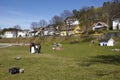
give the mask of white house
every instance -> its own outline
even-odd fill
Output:
[[[66,18],[66,20],[65,20],[67,25],[79,25],[79,21],[75,18],[70,17]]]
[[[120,30],[120,19],[116,19],[114,20],[113,21],[113,30]]]
[[[53,30],[45,30],[44,32],[44,36],[51,36],[56,35],[56,32]]]
[[[24,37],[24,38],[28,36],[28,31],[24,30],[22,31],[18,31],[17,36],[18,37]]]
[[[79,21],[77,20],[73,21],[72,22],[71,20],[70,25],[79,25]],[[69,25],[69,22],[66,23]]]
[[[112,38],[108,40],[107,46],[114,46],[115,44],[114,38],[113,40]]]
[[[29,37],[32,37],[36,35],[37,31],[31,30],[32,31],[28,31]]]
[[[5,32],[3,37],[6,38],[15,38],[16,36],[16,32],[14,31],[7,31]]]
[[[3,38],[10,38],[23,37],[27,37],[29,35],[28,30],[24,30],[20,31],[17,31],[19,32],[13,31],[7,31],[4,33]]]
[[[114,46],[115,45],[115,41],[111,38],[109,39],[102,39],[99,41],[99,45],[102,46]]]

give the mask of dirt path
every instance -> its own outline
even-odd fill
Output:
[[[6,43],[0,43],[0,48],[4,48],[12,46],[12,44]]]
[[[10,47],[14,45],[19,45],[20,46],[24,45],[28,45],[30,44],[25,44],[21,43],[17,44],[19,43],[0,43],[0,48],[3,48]]]

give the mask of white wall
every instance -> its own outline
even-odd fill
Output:
[[[107,44],[107,46],[114,46],[114,42],[115,43],[113,39],[110,39]]]
[[[16,36],[15,32],[11,31],[6,31],[4,34],[4,38],[15,38]]]
[[[26,37],[27,33],[28,32],[18,32],[17,37]]]
[[[107,46],[107,42],[100,42],[100,46]]]
[[[120,20],[114,20],[113,23],[113,30],[115,30],[120,29]]]

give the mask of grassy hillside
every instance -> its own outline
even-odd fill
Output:
[[[46,43],[47,44],[56,42],[63,43],[70,43],[71,41],[71,43],[84,41],[87,42],[85,41],[89,41],[94,38],[90,37],[86,37],[74,36],[66,37],[52,36],[46,36],[44,37],[38,37],[24,38],[4,38],[0,39],[0,43],[28,43],[32,42],[39,43]]]
[[[119,55],[120,52],[115,52],[110,49],[116,48],[120,48],[120,46],[119,44],[113,47],[101,47],[96,44],[95,45],[91,45],[91,44],[87,42],[81,43],[83,42],[80,42],[76,44],[65,43],[61,46],[63,46],[63,49],[59,51],[53,51],[52,49],[52,45],[51,43],[47,43],[46,45],[45,41],[43,44],[42,42],[42,50],[41,54],[30,54],[29,51],[29,46],[14,46],[7,48],[0,48],[0,80],[120,80],[120,53]],[[14,66],[26,69],[25,70],[25,73],[21,74],[10,75],[8,72],[8,69]],[[15,58],[19,56],[23,58],[20,60],[16,60]]]

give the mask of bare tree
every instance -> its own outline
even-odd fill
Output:
[[[61,16],[64,20],[68,17],[74,16],[73,15],[73,13],[72,12],[68,10],[64,10],[61,14]]]
[[[38,23],[36,22],[32,22],[31,25],[31,29],[33,29],[35,31],[39,30],[38,29]]]
[[[21,28],[21,26],[19,25],[15,25],[14,28],[18,30],[22,29]]]
[[[19,29],[20,31],[21,29],[20,25],[16,25],[14,26],[15,30],[15,33],[16,37],[17,37]]]
[[[38,24],[40,26],[38,27],[43,27],[47,26],[47,21],[43,19],[41,19]]]
[[[63,22],[63,21],[62,17],[56,15],[50,20],[50,24],[54,24],[58,25]]]
[[[41,36],[44,36],[44,27],[48,25],[46,20],[42,19],[41,19],[38,24],[39,28],[39,33],[40,31],[39,35]],[[40,28],[41,28],[41,29],[40,30]]]
[[[50,24],[54,24],[55,29],[59,32],[61,29],[61,28],[64,24],[64,19],[63,21],[62,17],[55,15],[57,16],[54,16],[51,20]]]

